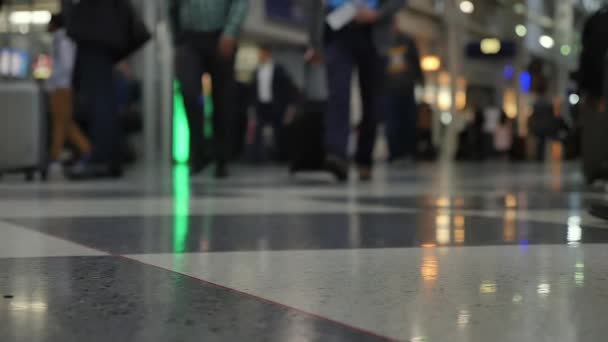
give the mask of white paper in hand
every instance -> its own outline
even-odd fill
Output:
[[[326,20],[331,29],[335,31],[339,30],[348,24],[353,21],[356,16],[357,12],[357,8],[355,4],[349,2],[328,14]]]

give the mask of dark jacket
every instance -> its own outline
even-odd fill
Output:
[[[299,92],[297,88],[286,70],[279,63],[275,63],[272,82],[272,90],[273,106],[278,113],[283,113],[289,105],[297,102]],[[255,103],[259,104],[258,93],[258,72],[257,69],[252,83],[253,93],[255,97]]]
[[[380,7],[378,10],[380,17],[379,21],[373,25],[372,34],[375,47],[380,54],[385,54],[389,49],[391,42],[391,32],[393,25],[393,17],[405,4],[405,0],[380,0]],[[322,50],[324,43],[324,34],[326,27],[326,18],[327,14],[324,0],[309,0],[309,7],[310,17],[309,26],[309,37],[311,47],[317,50]]]
[[[424,75],[420,63],[420,59],[418,49],[415,41],[411,37],[404,33],[394,33],[392,43],[388,51],[386,66],[387,76],[387,83],[389,88],[409,91],[413,91],[416,84],[424,84]],[[396,61],[391,59],[401,59]]]

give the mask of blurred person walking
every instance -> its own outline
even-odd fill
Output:
[[[228,145],[228,125],[233,106],[235,91],[234,68],[238,37],[248,12],[249,0],[172,0],[171,7],[174,34],[176,42],[176,74],[181,86],[191,134],[190,147],[191,152],[190,171],[194,176],[204,170],[212,160],[216,162],[215,176],[220,179],[228,176],[227,162],[230,156],[230,149]],[[205,143],[201,77],[205,73],[210,73],[213,84],[213,102],[214,106],[213,123],[214,157],[209,156],[209,148]]]
[[[433,109],[430,104],[422,102],[418,107],[418,115],[416,125],[417,125],[416,144],[416,157],[418,160],[433,161],[437,158],[437,150],[433,141]]]
[[[265,127],[269,126],[273,128],[274,152],[273,159],[277,161],[286,161],[288,156],[286,130],[286,126],[294,112],[293,105],[297,99],[298,90],[285,68],[275,61],[271,49],[268,47],[264,46],[260,48],[259,56],[260,64],[257,70],[252,84],[255,90],[256,98],[255,108],[257,122],[255,144],[255,152],[257,161],[263,160],[263,131]]]
[[[513,123],[506,114],[507,113],[502,112],[501,114],[500,121],[496,129],[494,137],[494,147],[499,157],[503,160],[508,160],[513,144]]]
[[[420,64],[420,59],[416,42],[399,28],[397,20],[395,20],[392,35],[393,42],[388,52],[386,65],[387,81],[387,111],[385,120],[389,150],[389,161],[393,162],[400,159],[411,160],[415,159],[417,148],[417,122],[418,110],[415,97],[415,85],[424,85],[424,76]]]
[[[64,25],[62,14],[53,14],[48,29],[52,36],[52,60],[53,64],[51,76],[47,82],[47,86],[50,93],[50,108],[52,116],[52,126],[50,160],[51,175],[61,168],[61,155],[64,150],[67,141],[73,144],[78,151],[80,157],[84,160],[89,160],[92,149],[89,141],[73,118],[73,96],[71,87],[76,53],[76,46],[67,35]]]
[[[544,161],[546,157],[546,151],[547,143],[554,135],[557,121],[553,104],[547,95],[547,87],[546,82],[542,81],[537,87],[537,98],[533,106],[533,112],[529,119],[528,124],[530,132],[534,135],[536,142],[536,148],[535,159],[540,162]]]
[[[71,0],[63,0],[64,16],[68,35],[77,43],[77,51],[73,82],[75,93],[76,107],[87,122],[93,145],[93,149],[90,158],[79,163],[68,172],[69,177],[76,180],[122,176],[122,166],[123,158],[121,153],[123,144],[122,124],[119,116],[114,79],[114,68],[117,63],[126,58],[145,44],[150,38],[150,33],[141,19],[137,14],[129,1],[117,0],[89,1]]]
[[[372,178],[372,153],[376,138],[379,104],[379,91],[384,74],[382,67],[382,56],[386,55],[391,45],[391,30],[393,26],[393,16],[404,4],[404,0],[311,0],[311,17],[309,29],[311,48],[307,56],[310,62],[316,63],[326,59],[329,94],[325,128],[325,141],[327,157],[327,168],[340,180],[346,180],[348,172],[347,151],[349,138],[351,131],[351,91],[353,70],[357,68],[363,105],[363,116],[359,132],[355,161],[359,169],[359,178],[365,181]]]

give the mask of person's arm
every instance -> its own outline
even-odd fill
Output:
[[[249,5],[249,0],[232,0],[231,3],[226,24],[223,31],[223,35],[233,38],[237,38],[240,33],[241,29],[246,18],[248,13]]]

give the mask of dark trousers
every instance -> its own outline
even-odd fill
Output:
[[[114,58],[106,50],[88,46],[82,44],[78,49],[74,74],[75,104],[77,115],[81,115],[87,123],[88,131],[92,145],[91,163],[98,164],[104,164],[115,167],[120,165],[122,161],[121,153],[123,136],[121,123],[116,102],[113,76]]]
[[[413,90],[403,89],[401,91],[397,90],[390,90],[387,96],[386,118],[385,122],[389,151],[389,159],[393,160],[404,157],[414,158],[416,154],[417,136],[417,107]]]
[[[546,157],[546,148],[548,139],[547,135],[541,134],[540,134],[536,136],[536,160],[540,162],[544,161]]]
[[[209,73],[212,79],[213,89],[212,88],[214,109],[213,118],[213,136],[214,160],[220,163],[227,162],[230,152],[227,135],[227,128],[232,110],[232,101],[236,100],[234,96],[234,56],[227,58],[220,57],[218,53],[218,44],[221,32],[184,32],[180,38],[180,43],[177,49],[176,60],[176,75],[181,85],[184,102],[187,113],[190,132],[190,146],[191,164],[196,165],[201,163],[208,158],[209,151],[205,145],[202,84],[201,80],[203,73]]]
[[[256,104],[256,111],[257,125],[254,145],[255,157],[256,161],[261,161],[269,159],[264,153],[263,128],[270,126],[273,130],[273,144],[274,150],[271,157],[277,161],[284,161],[287,157],[287,147],[285,141],[285,133],[283,119],[283,114],[286,110],[281,110],[278,105],[271,103],[267,104],[261,103]]]
[[[326,45],[326,56],[329,93],[328,104],[328,111],[326,117],[326,131],[325,138],[327,153],[333,156],[346,159],[348,142],[351,131],[350,119],[351,115],[351,85],[353,71],[356,67],[358,71],[363,107],[363,117],[359,127],[357,150],[355,160],[359,166],[372,166],[372,154],[375,142],[378,118],[379,94],[378,88],[382,73],[381,67],[382,61],[372,41],[370,34],[358,34],[349,37],[337,35]]]

